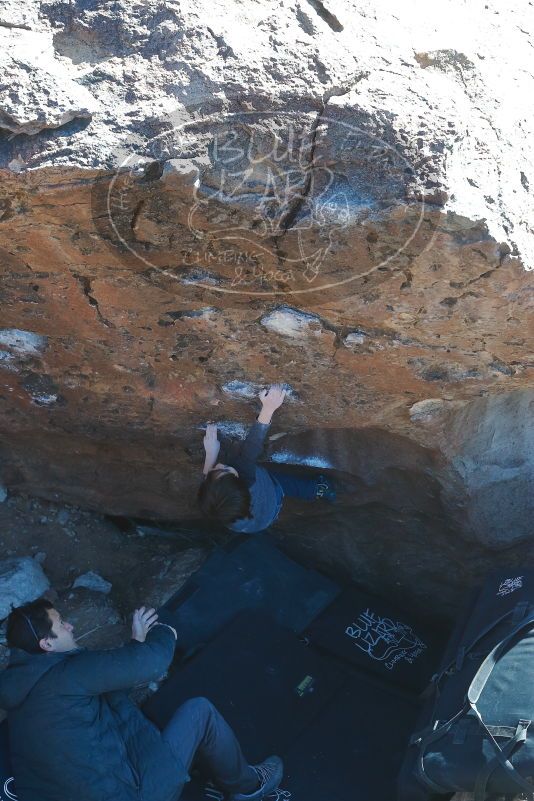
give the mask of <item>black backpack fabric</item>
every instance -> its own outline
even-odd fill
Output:
[[[430,686],[427,681],[425,692],[420,694],[421,706],[414,731],[418,732],[422,731],[428,726],[434,712],[435,698],[435,683],[438,677],[454,663],[460,645],[466,633],[466,626],[478,601],[480,593],[480,587],[471,591],[465,603],[463,614],[458,617],[450,634],[437,671],[435,672]],[[446,795],[430,793],[428,787],[417,779],[417,766],[420,752],[412,746],[406,752],[398,778],[397,789],[397,801],[446,801],[452,797],[452,792]]]
[[[412,737],[411,747],[415,752],[408,757],[422,794],[413,798],[449,798],[455,791],[473,792],[475,801],[482,801],[501,795],[512,797],[519,792],[534,800],[534,570],[494,574],[486,583],[473,607],[451,658],[434,677],[432,685],[433,697],[425,709],[426,725]],[[407,798],[401,787],[400,799]]]

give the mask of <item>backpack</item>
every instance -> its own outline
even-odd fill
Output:
[[[425,726],[411,738],[410,770],[419,783],[418,798],[432,799],[449,798],[455,791],[474,793],[474,801],[485,801],[501,795],[511,798],[520,793],[530,801],[534,798],[534,571],[522,571],[522,575],[498,573],[489,579],[473,607],[453,656],[432,679],[432,694],[424,710]],[[409,797],[403,792],[401,778],[400,799]]]

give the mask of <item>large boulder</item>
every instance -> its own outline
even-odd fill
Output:
[[[428,544],[424,576],[442,582],[444,568],[467,555],[479,566],[481,553],[524,544],[529,539],[534,462],[532,435],[532,268],[534,264],[532,118],[527,99],[534,93],[532,20],[527,2],[508,9],[491,0],[483,5],[450,0],[446,11],[411,0],[397,6],[352,0],[340,8],[306,0],[141,3],[32,0],[22,9],[9,0],[0,11],[0,48],[7,79],[0,83],[0,257],[3,271],[0,343],[0,466],[5,485],[119,514],[176,519],[195,517],[195,489],[200,477],[202,425],[215,418],[229,436],[243,436],[257,388],[277,379],[287,382],[293,394],[277,417],[270,448],[275,461],[336,471],[361,488],[337,520],[343,546],[312,516],[305,528],[320,561],[361,571],[361,544],[350,526],[366,506],[359,532],[380,529],[388,544],[375,566],[410,560],[410,586],[419,586],[421,526]],[[293,516],[284,525],[297,537]]]

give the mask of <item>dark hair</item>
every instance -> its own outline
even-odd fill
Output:
[[[230,473],[224,474],[217,479],[215,472],[210,472],[199,488],[198,495],[198,503],[203,513],[208,517],[229,524],[237,520],[250,517],[250,492],[244,480]]]
[[[44,653],[39,643],[42,638],[53,638],[57,636],[52,631],[52,622],[47,611],[54,608],[52,603],[44,597],[11,610],[7,622],[7,642],[10,647],[21,649],[32,654]]]

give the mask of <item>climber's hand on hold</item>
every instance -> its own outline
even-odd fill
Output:
[[[206,430],[203,441],[204,447],[207,454],[213,455],[217,456],[220,448],[220,443],[218,439],[217,425],[212,423],[207,425]]]
[[[260,392],[259,397],[262,404],[262,409],[258,418],[259,423],[270,423],[272,415],[282,404],[286,395],[286,391],[281,384],[274,384],[267,390]]]

